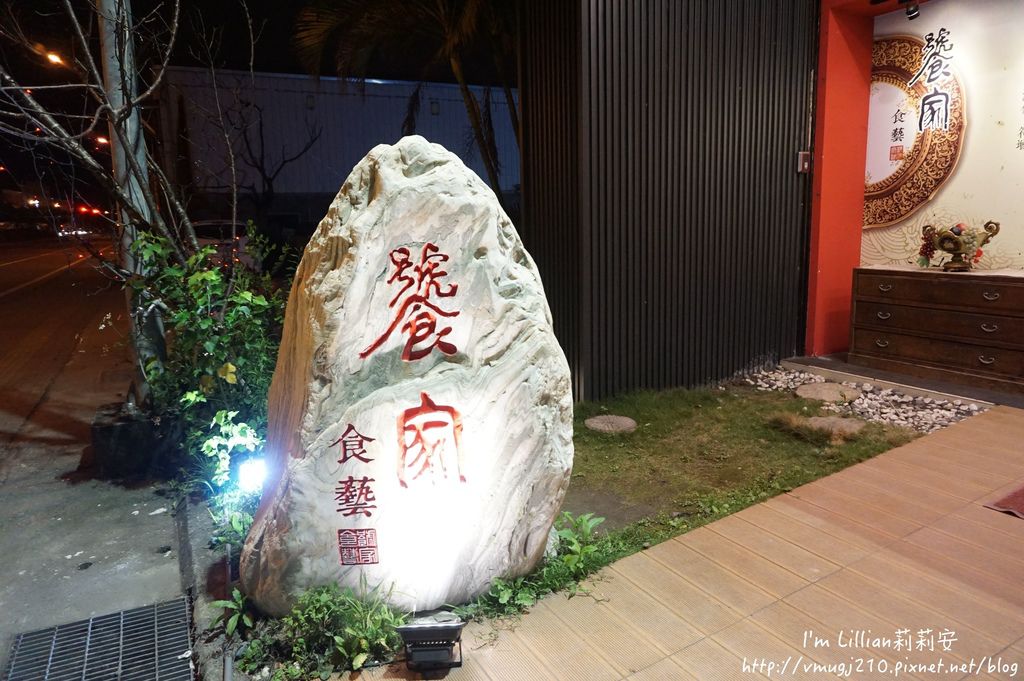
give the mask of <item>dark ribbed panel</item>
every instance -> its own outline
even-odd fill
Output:
[[[799,353],[803,347],[808,176],[795,174],[797,151],[806,147],[810,75],[815,55],[815,3],[811,0],[781,3],[657,0],[580,0],[576,3],[524,0],[522,96],[524,111],[523,190],[529,247],[541,266],[559,333],[573,367],[578,396],[593,398],[635,389],[701,384]],[[577,305],[580,313],[559,321],[562,311]]]
[[[521,126],[528,132],[522,139],[522,156],[525,163],[521,168],[523,187],[532,186],[538,189],[528,202],[524,196],[522,224],[517,226],[526,246],[538,265],[551,309],[556,333],[573,371],[581,364],[580,343],[581,278],[579,265],[582,254],[579,229],[581,223],[579,187],[578,138],[580,75],[580,6],[575,2],[549,2],[539,0],[521,5],[519,15],[521,35],[544,45],[544,50],[522,49],[520,61],[520,80],[533,84],[529,101],[521,100]]]

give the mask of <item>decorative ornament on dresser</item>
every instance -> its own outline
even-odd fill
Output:
[[[983,255],[982,247],[999,233],[1000,224],[991,220],[986,222],[981,230],[972,230],[964,223],[959,223],[951,228],[938,230],[933,225],[925,225],[922,230],[922,243],[919,253],[918,264],[923,267],[928,267],[936,250],[940,250],[954,257],[942,264],[943,271],[963,272],[970,271]]]

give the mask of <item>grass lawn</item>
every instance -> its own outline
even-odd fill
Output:
[[[797,416],[833,415],[820,409],[822,403],[782,393],[758,391],[746,385],[729,385],[720,388],[636,393],[603,401],[577,405],[575,424],[575,459],[566,510],[576,514],[592,511],[608,516],[610,528],[624,527],[641,546],[681,532],[826,475],[914,439],[919,434],[909,429],[870,423],[852,440],[831,443],[829,435],[802,427]],[[618,414],[636,419],[639,428],[628,434],[603,434],[586,429],[583,421],[598,414]],[[580,507],[597,498],[613,502],[598,508]],[[615,518],[617,507],[626,509],[623,518]]]

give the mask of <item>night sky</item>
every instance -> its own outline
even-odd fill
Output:
[[[219,68],[248,69],[250,56],[249,33],[242,4],[236,0],[182,0],[182,12],[178,41],[171,64],[186,66],[207,66],[200,27],[218,37],[214,63]],[[253,0],[247,3],[257,37],[252,67],[257,71],[305,73],[292,45],[295,19],[302,4],[272,0]],[[61,184],[61,178],[72,178],[81,192],[98,200],[100,194],[90,189],[85,175],[51,154],[30,153],[20,144],[0,136],[0,165],[6,168],[0,175],[0,188],[23,187],[32,194],[39,190],[39,177],[43,176],[43,192],[51,192],[44,186]],[[4,9],[0,20],[10,26],[15,21],[24,27],[26,36],[45,50],[74,57],[78,49],[60,4],[52,0],[15,0]],[[447,64],[428,68],[426,64],[435,46],[412,43],[399,53],[377,55],[368,67],[368,77],[383,79],[454,82]],[[0,35],[0,59],[22,84],[29,87],[66,82],[70,72],[47,64],[42,56],[22,49]],[[498,84],[492,59],[483,46],[479,52],[465,57],[465,69],[469,81],[480,84]],[[159,21],[156,15],[169,16],[167,0],[133,0],[132,8],[140,36]],[[81,96],[53,93],[45,95],[54,108],[74,113],[90,110]],[[137,48],[140,62],[154,58],[151,40],[139,40]],[[88,29],[91,1],[74,3],[84,9],[80,15]],[[333,76],[329,58],[322,66],[322,75]]]
[[[174,59],[176,65],[207,66],[195,58],[198,16],[207,27],[216,27],[220,30],[221,44],[218,56],[221,66],[226,68],[249,69],[250,46],[243,7],[237,0],[222,0],[216,3],[205,0],[181,0],[183,14],[182,39]],[[295,73],[306,72],[296,55],[293,45],[293,33],[296,16],[304,3],[276,0],[254,0],[246,3],[258,35],[253,66],[256,71]],[[435,46],[413,43],[399,53],[377,55],[368,68],[370,77],[382,79],[455,82],[446,64],[428,68],[426,64]],[[480,52],[467,57],[465,66],[468,78],[472,83],[492,85],[499,84],[490,54],[484,52],[482,46]],[[150,8],[167,5],[166,0],[134,0],[137,16],[143,16]],[[330,58],[322,66],[322,76],[332,76]]]

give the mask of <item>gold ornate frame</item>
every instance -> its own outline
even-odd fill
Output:
[[[864,229],[892,225],[908,217],[928,202],[951,175],[959,159],[963,144],[965,128],[965,104],[963,87],[955,73],[947,81],[945,89],[950,94],[949,130],[928,129],[918,135],[896,172],[877,183],[866,183],[863,219]],[[927,86],[920,80],[911,87],[906,84],[920,68],[923,41],[915,36],[900,35],[881,38],[874,42],[872,56],[872,82],[886,83],[904,90],[911,99],[919,102],[927,92]]]

